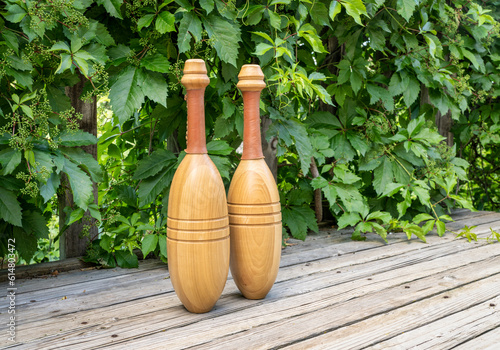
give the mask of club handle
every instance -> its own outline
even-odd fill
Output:
[[[207,153],[206,145],[205,126],[204,95],[205,89],[209,84],[210,81],[208,77],[205,62],[200,59],[190,59],[185,62],[183,73],[184,74],[181,80],[182,85],[186,88],[187,110],[187,144],[186,153],[197,154],[202,154]]]
[[[237,85],[243,96],[244,114],[244,129],[243,150],[242,159],[259,159],[264,158],[262,150],[260,124],[260,98],[261,92],[266,86],[264,79],[264,75],[259,65],[249,64],[243,66],[238,76],[239,81]]]

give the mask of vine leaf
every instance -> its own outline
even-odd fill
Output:
[[[408,224],[410,225],[403,226],[403,231],[406,233],[408,240],[411,239],[411,236],[414,235],[424,242],[424,243],[428,243],[426,241],[425,234],[423,228],[420,227],[414,224]]]
[[[394,102],[393,98],[388,90],[382,87],[375,85],[371,84],[367,84],[367,90],[370,95],[370,104],[374,104],[380,100],[382,100],[383,103],[385,107],[388,111],[390,111],[394,110]]]
[[[158,53],[157,53],[153,55],[148,55],[141,60],[140,65],[140,66],[145,68],[149,70],[161,73],[167,73],[169,70],[169,63],[168,59],[164,56]]]
[[[175,16],[169,12],[165,11],[159,14],[157,18],[155,23],[155,27],[158,32],[162,34],[169,32],[175,31],[175,27],[174,24],[175,20]]]
[[[314,189],[318,189],[326,187],[329,185],[327,180],[321,176],[319,176],[315,178],[310,183],[313,188]]]
[[[342,7],[340,2],[335,0],[332,0],[332,1],[329,8],[329,15],[332,21],[334,21],[336,16],[341,12]]]
[[[122,267],[123,268],[137,268],[138,266],[138,259],[136,255],[127,251],[122,251],[118,250],[114,252],[115,256],[118,266]]]
[[[374,174],[374,178],[373,182],[374,188],[378,195],[385,193],[383,192],[395,193],[394,190],[396,189],[386,190],[387,185],[393,183],[393,163],[389,160],[387,156],[384,156],[383,162],[375,169]]]
[[[200,5],[207,13],[208,14],[213,10],[215,6],[214,1],[215,0],[200,0]]]
[[[98,64],[106,65],[107,62],[109,58],[106,53],[106,47],[103,45],[95,43],[92,43],[86,47],[86,51],[91,57],[94,61],[100,63]]]
[[[67,174],[69,180],[73,195],[74,201],[78,207],[87,210],[89,204],[93,198],[92,183],[88,175],[83,171],[74,163],[69,160],[70,159],[65,158],[64,161],[63,171]]]
[[[382,223],[387,224],[391,219],[391,214],[387,212],[376,211],[371,213],[367,216],[366,220],[380,220]]]
[[[403,96],[405,103],[408,108],[416,101],[419,95],[420,91],[420,84],[416,78],[410,77],[409,82],[408,88],[406,88],[403,92]]]
[[[5,6],[5,10],[7,10],[7,11],[4,15],[5,18],[9,21],[15,23],[19,23],[26,16],[27,12],[27,11],[18,5],[16,4],[9,4]]]
[[[91,23],[95,23],[96,27],[95,31],[96,39],[100,44],[107,46],[113,46],[115,45],[115,41],[104,24],[97,22],[91,21]]]
[[[121,19],[123,19],[120,8],[123,3],[123,0],[97,0],[97,4],[100,5],[104,6],[108,13],[112,16]]]
[[[51,108],[56,112],[61,112],[71,108],[71,104],[70,100],[67,95],[66,96],[62,89],[52,86],[47,86],[47,95]]]
[[[342,164],[337,165],[333,170],[336,177],[336,180],[345,184],[353,184],[358,181],[362,179],[356,175],[349,170],[346,165]]]
[[[14,50],[16,54],[19,54],[19,42],[18,42],[16,34],[15,34],[12,32],[7,31],[3,31],[2,34],[2,36],[5,41],[5,45]]]
[[[143,81],[141,85],[143,93],[149,98],[154,101],[166,107],[167,107],[167,100],[168,86],[166,80],[158,73],[151,72],[145,71],[147,72],[143,72]]]
[[[297,120],[293,119],[284,119],[279,123],[278,130],[280,139],[284,140],[286,145],[290,147],[293,143],[296,148],[301,162],[300,166],[303,173],[305,175],[309,172],[310,160],[313,154],[313,148],[306,129],[304,125]]]
[[[137,23],[138,28],[139,32],[142,28],[147,27],[151,24],[155,16],[154,14],[146,14],[146,15],[140,18]]]
[[[190,11],[194,9],[194,7],[191,3],[190,1],[186,0],[175,0],[176,3],[187,11]]]
[[[361,21],[360,15],[365,14],[363,15],[367,15],[366,8],[362,1],[360,0],[342,0],[341,2],[344,7],[345,7],[347,14],[353,18],[357,24],[362,25],[363,25]],[[409,0],[412,1],[414,0]]]
[[[282,212],[283,216],[283,224],[289,228],[291,233],[294,238],[298,239],[305,240],[307,233],[308,228],[309,228],[317,233],[318,229],[314,212],[311,208],[302,206],[291,206],[287,208],[283,208]]]
[[[27,57],[23,54],[21,57],[13,55],[7,57],[7,63],[13,68],[22,71],[29,71],[33,70],[33,66],[31,62],[26,62]]]
[[[140,108],[144,100],[144,93],[138,84],[140,81],[140,72],[135,66],[127,66],[120,74],[110,89],[109,97],[111,101],[112,109],[119,119],[120,124],[123,124],[136,110]]]
[[[430,215],[426,213],[422,213],[417,215],[413,218],[413,222],[416,224],[418,224],[423,221],[428,220],[433,220],[434,218]]]
[[[37,250],[37,240],[36,236],[28,233],[23,229],[19,227],[13,227],[13,234],[16,239],[16,249],[19,253],[22,258],[29,261],[33,255]]]
[[[378,235],[383,238],[383,239],[387,244],[387,231],[384,227],[377,223],[373,222],[371,224],[373,228]]]
[[[167,257],[167,240],[166,235],[163,235],[161,234],[160,233],[158,242],[159,240],[160,253],[165,257]]]
[[[296,206],[291,208],[295,209],[294,210],[294,212],[303,217],[306,223],[308,228],[314,232],[318,232],[319,230],[317,223],[316,218],[314,211],[308,206]]]
[[[477,70],[480,70],[480,67],[475,55],[470,51],[464,48],[461,48],[461,49],[463,56],[470,60],[470,61]]]
[[[117,198],[122,201],[129,206],[135,208],[137,208],[137,195],[135,189],[133,187],[125,185],[120,185],[116,187],[117,193]]]
[[[49,178],[48,178],[46,183],[41,186],[40,187],[40,194],[43,198],[44,199],[44,203],[46,203],[55,195],[60,183],[60,175],[54,172],[53,172]]]
[[[220,140],[211,140],[207,145],[207,150],[210,157],[212,161],[217,168],[221,176],[222,177],[230,180],[230,176],[229,172],[231,167],[231,164],[227,157],[234,150],[226,141]]]
[[[108,252],[110,252],[113,246],[114,240],[114,238],[107,234],[103,234],[100,239],[99,246]]]
[[[208,154],[213,155],[217,155],[228,156],[233,150],[233,148],[226,142],[228,141],[218,140],[212,140],[207,144],[207,148]]]
[[[267,33],[261,32],[256,31],[251,33],[259,36],[265,39],[271,43],[274,47],[275,44],[273,40]],[[312,26],[311,27],[314,29]]]
[[[163,149],[159,149],[151,154],[151,155],[139,161],[138,165],[133,177],[134,180],[141,180],[155,175],[167,166],[177,161],[175,155],[170,151]]]
[[[227,178],[225,179],[230,180],[230,176],[229,172],[231,168],[231,164],[228,158],[229,157],[224,157],[216,155],[210,154],[209,155],[209,156],[212,161],[217,168],[222,178]]]
[[[360,152],[363,157],[366,153],[366,152],[370,150],[370,145],[366,140],[362,138],[358,135],[352,132],[347,132],[346,135],[353,148]]]
[[[98,162],[94,159],[92,155],[86,152],[80,148],[70,148],[64,147],[60,150],[75,163],[80,166],[89,173],[92,178],[94,182],[103,182],[103,173],[101,168]]]
[[[143,206],[150,203],[166,188],[171,184],[174,174],[175,162],[172,162],[167,168],[158,174],[150,178],[143,180],[139,186],[138,193],[139,201],[139,205]]]
[[[236,67],[236,61],[239,51],[239,43],[241,40],[241,30],[236,24],[223,20],[218,15],[210,14],[204,21],[205,28],[210,38],[215,40],[214,46],[221,60]]]
[[[361,219],[359,213],[355,212],[345,212],[339,219],[337,224],[339,230],[344,228],[348,226],[353,226],[358,223]]]
[[[190,48],[191,34],[193,35],[196,41],[201,40],[202,30],[201,22],[199,17],[190,12],[185,12],[182,19],[181,18],[178,34],[178,43],[179,53],[187,52]],[[218,19],[222,21],[222,19]]]
[[[416,2],[413,0],[398,0],[397,3],[397,12],[408,22],[412,16],[416,6]]]
[[[141,248],[143,255],[144,259],[151,252],[155,250],[158,244],[158,235],[154,234],[146,234],[143,239],[142,242],[142,248]]]
[[[5,68],[6,73],[13,76],[15,79],[17,84],[21,86],[26,87],[32,91],[33,79],[30,73],[31,72],[21,72],[13,69],[6,67],[8,68]]]
[[[91,216],[92,217],[98,220],[98,221],[102,221],[102,218],[100,213],[99,208],[96,203],[91,203],[88,208],[89,212]]]
[[[54,164],[51,154],[49,151],[44,151],[34,148],[33,150],[33,154],[35,158],[37,164],[36,165],[36,170],[37,172],[41,172],[43,167],[50,171],[53,168]]]
[[[400,95],[408,88],[408,75],[401,76],[398,72],[395,72],[391,77],[389,85],[389,91],[391,95],[391,96],[395,96]]]
[[[445,223],[442,221],[437,220],[436,223],[437,232],[440,237],[443,236],[446,230]]]
[[[65,131],[60,134],[59,143],[60,145],[65,146],[71,147],[78,146],[85,146],[92,145],[97,143],[97,139],[94,135],[87,132],[80,130],[75,131]]]
[[[430,197],[429,190],[421,187],[416,186],[413,188],[414,194],[416,194],[422,204],[427,206],[430,207]]]
[[[58,41],[60,42],[56,42],[48,51],[56,51],[61,50],[65,51],[69,53],[71,52],[71,50],[67,43],[62,41]]]
[[[108,54],[112,61],[112,65],[116,65],[116,66],[126,61],[128,56],[131,52],[131,48],[122,44],[119,44],[115,47],[113,47],[108,50]]]
[[[400,217],[404,215],[409,207],[411,206],[412,201],[411,197],[411,193],[406,187],[402,192],[402,193],[404,200],[401,202],[397,204],[397,209],[400,215]]]
[[[43,216],[41,212],[37,211],[28,211],[23,212],[22,218],[23,228],[27,233],[34,233],[37,238],[49,238],[49,230],[47,226],[47,219]]]
[[[65,225],[70,225],[76,222],[82,218],[84,216],[85,212],[83,209],[79,208],[78,209],[71,211],[70,215],[68,216],[67,216]]]
[[[263,55],[274,47],[270,45],[265,43],[260,43],[256,45],[256,48],[254,54],[258,56],[262,56]]]
[[[13,225],[21,227],[22,225],[21,219],[22,215],[21,210],[21,206],[17,200],[17,196],[12,192],[0,186],[0,217],[5,221]]]
[[[2,166],[1,174],[3,175],[7,175],[12,173],[15,169],[21,162],[21,151],[10,148],[6,148],[0,152],[0,163]]]
[[[359,212],[364,216],[367,214],[368,208],[366,204],[364,203],[362,195],[356,187],[352,185],[348,185],[340,183],[336,183],[338,184],[333,185],[338,196],[342,201],[345,210],[349,212]]]
[[[268,9],[269,21],[272,27],[278,30],[280,29],[281,25],[281,19],[280,15]]]

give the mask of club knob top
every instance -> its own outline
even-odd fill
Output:
[[[183,72],[184,74],[181,80],[182,85],[184,85],[187,90],[196,89],[203,89],[209,85],[210,81],[207,72],[206,66],[204,61],[200,59],[188,59],[185,63]]]
[[[239,81],[237,85],[241,92],[250,91],[260,91],[266,87],[264,80],[264,75],[262,71],[260,66],[255,64],[247,64],[242,67],[238,76]]]

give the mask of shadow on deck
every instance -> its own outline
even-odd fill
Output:
[[[414,239],[408,241],[404,234],[391,234],[387,245],[378,236],[372,235],[364,242],[351,241],[350,232],[327,229],[283,250],[280,270],[274,287],[264,300],[246,300],[239,293],[231,278],[227,282],[223,295],[211,312],[199,315],[187,313],[174,293],[166,266],[158,260],[142,260],[139,269],[79,270],[61,273],[56,277],[16,280],[16,343],[9,342],[5,331],[0,340],[0,346],[18,349],[250,349],[284,348],[291,349],[410,349],[500,349],[500,245],[454,239],[452,233],[440,238],[434,233],[427,235],[428,245]],[[465,226],[478,225],[474,231],[481,237],[487,237],[491,229],[500,230],[500,213],[482,212],[473,213],[464,210],[454,213],[455,221],[447,226],[456,231]],[[8,321],[8,299],[4,296],[0,302],[1,323],[5,326]],[[7,291],[7,282],[1,282],[1,289]]]

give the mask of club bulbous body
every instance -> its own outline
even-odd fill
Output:
[[[263,158],[254,160],[242,160],[233,177],[228,195],[228,206],[230,226],[231,257],[230,262],[231,273],[237,286],[244,296],[249,299],[261,299],[265,297],[272,287],[277,276],[280,261],[282,237],[281,217],[279,196],[273,176]]]

